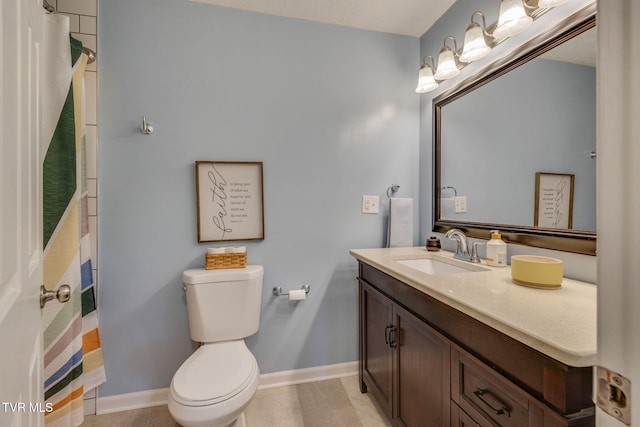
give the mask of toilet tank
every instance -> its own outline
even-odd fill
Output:
[[[199,342],[212,342],[242,339],[256,333],[259,327],[262,291],[263,267],[258,265],[249,265],[244,268],[238,269],[220,269],[216,270],[192,269],[183,272],[183,280],[185,288],[191,340]]]

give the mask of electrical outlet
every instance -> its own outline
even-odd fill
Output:
[[[362,198],[362,213],[377,214],[379,213],[379,196],[375,196],[363,195]]]
[[[467,211],[467,197],[465,196],[458,196],[454,198],[455,208],[455,212],[458,213],[466,213]]]

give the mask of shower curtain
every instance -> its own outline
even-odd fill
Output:
[[[56,289],[64,283],[71,287],[71,298],[66,304],[48,303],[43,310],[44,372],[45,404],[53,410],[45,413],[45,425],[50,426],[78,426],[84,419],[83,396],[85,391],[95,388],[106,380],[99,335],[90,254],[90,237],[88,224],[84,125],[84,72],[88,58],[82,51],[82,44],[69,36],[68,18],[62,15],[45,15],[43,54],[45,74],[42,81],[43,101],[42,130],[43,150],[43,208],[44,284],[47,289]]]

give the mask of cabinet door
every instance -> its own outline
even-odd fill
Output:
[[[438,426],[446,427],[450,426],[450,344],[446,339],[422,321],[404,309],[396,305],[394,309],[397,334],[394,356],[396,398],[394,416],[395,425],[411,427]]]
[[[360,308],[361,334],[362,380],[366,385],[368,391],[372,393],[389,419],[392,419],[393,365],[393,350],[390,344],[390,339],[393,318],[392,314],[393,304],[391,300],[365,283],[360,282]]]

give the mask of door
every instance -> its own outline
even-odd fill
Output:
[[[398,342],[394,354],[395,376],[395,426],[421,427],[426,425],[448,427],[450,423],[450,345],[448,341],[425,323],[398,305],[394,306],[395,320],[399,335]]]
[[[360,306],[363,328],[361,337],[362,355],[362,378],[367,386],[368,392],[372,393],[388,418],[392,419],[393,371],[393,351],[394,345],[392,315],[393,304],[391,300],[373,288],[361,281],[361,297]]]
[[[42,281],[42,219],[40,130],[40,43],[42,36],[43,9],[37,0],[1,0],[0,7],[1,37],[0,42],[0,101],[2,105],[0,151],[0,338],[3,347],[0,353],[0,426],[40,426],[44,423],[42,342],[39,292]]]
[[[640,82],[637,78],[640,68],[640,57],[629,52],[639,52],[640,28],[636,23],[640,14],[640,3],[636,0],[613,1],[598,1],[598,63],[597,90],[598,108],[597,131],[597,180],[598,194],[597,213],[598,249],[598,364],[630,380],[631,386],[622,402],[618,397],[624,392],[610,382],[608,375],[596,375],[597,390],[594,399],[597,403],[596,424],[600,427],[624,427],[621,419],[630,418],[633,425],[640,425],[640,317],[640,264],[637,258],[640,248],[640,223],[637,216],[640,211],[640,169],[638,165],[640,161]]]

